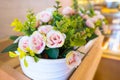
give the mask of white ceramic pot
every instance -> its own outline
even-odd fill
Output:
[[[70,75],[73,71],[73,69],[68,68],[66,64],[66,60],[64,59],[41,59],[36,63],[32,57],[28,56],[26,56],[26,59],[29,65],[30,66],[26,67],[24,65],[24,59],[20,59],[20,64],[23,71],[25,75],[26,75],[30,78],[34,80],[67,80]]]

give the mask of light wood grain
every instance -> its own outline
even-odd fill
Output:
[[[15,80],[13,77],[8,74],[3,70],[0,68],[0,80],[9,80],[7,79],[11,80]]]
[[[99,66],[97,70],[93,80],[120,80],[120,60],[113,59],[105,57],[104,56],[100,62]]]
[[[120,55],[118,55],[111,53],[113,54],[110,53],[106,54],[108,53],[103,53],[102,57],[105,58],[116,60],[120,60]]]
[[[2,64],[0,67],[0,80],[9,80],[7,79],[12,80],[31,80],[28,78],[24,75],[18,72],[10,66],[5,64]]]
[[[101,44],[103,40],[103,36],[100,36],[98,40],[97,40],[92,48],[89,52],[88,54],[77,69],[76,70],[71,77],[70,80],[93,80],[93,78],[99,63],[102,55],[101,46]]]
[[[0,61],[5,62],[11,59],[8,54],[9,53],[1,53],[2,50],[12,43],[12,41],[7,37],[8,38],[0,39]]]

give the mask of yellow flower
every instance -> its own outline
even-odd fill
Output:
[[[17,48],[17,49],[20,54],[20,59],[21,59],[26,56],[26,52],[23,51],[19,48]]]
[[[13,25],[14,29],[12,29],[19,32],[23,29],[23,25],[22,22],[17,19],[15,19],[11,24],[12,27]]]
[[[9,56],[12,57],[17,57],[18,55],[16,53],[9,51]]]
[[[26,48],[26,50],[31,54],[29,55],[34,56],[36,54],[31,50],[29,49],[31,48]]]

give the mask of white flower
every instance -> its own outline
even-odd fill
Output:
[[[55,48],[62,47],[62,46],[64,43],[65,39],[65,35],[58,31],[52,30],[51,31],[47,33],[47,46],[50,48]]]
[[[43,36],[37,31],[36,31],[30,36],[29,45],[30,49],[37,54],[43,53],[41,52],[44,50],[45,46],[45,42]]]
[[[52,14],[50,12],[46,11],[43,11],[41,12],[36,15],[36,19],[41,21],[42,22],[46,23],[50,21],[52,17]]]
[[[28,51],[26,50],[29,46],[28,47],[29,41],[29,37],[27,36],[23,36],[19,41],[18,47],[23,51],[26,52]]]
[[[91,19],[87,19],[86,21],[86,25],[91,28],[94,28],[95,26]]]
[[[66,63],[69,68],[76,68],[81,62],[82,57],[83,59],[83,54],[80,53],[76,51],[70,51],[66,56]]]
[[[75,11],[70,7],[65,7],[62,12],[63,15],[70,15],[74,14]]]
[[[53,29],[53,26],[49,25],[42,25],[44,26],[39,26],[38,31],[42,34],[46,34],[51,30]]]

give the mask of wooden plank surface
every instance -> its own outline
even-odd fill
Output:
[[[120,60],[114,59],[103,57],[100,62],[99,66],[97,70],[93,80],[120,80]]]
[[[98,40],[96,41],[94,45],[85,58],[80,65],[73,74],[70,79],[71,80],[93,80],[93,78],[99,63],[102,55],[101,44],[103,40],[103,36],[100,36]]]
[[[22,71],[20,67],[20,63],[19,62],[18,57],[14,58],[10,58],[8,54],[9,53],[4,53],[0,54],[0,80],[31,80],[28,78],[24,75],[23,75]],[[3,39],[1,39],[0,42],[0,52],[6,47],[12,43],[12,41],[7,38]]]
[[[13,68],[10,66],[6,64],[2,64],[0,67],[0,80],[31,80],[24,75],[17,71]]]

